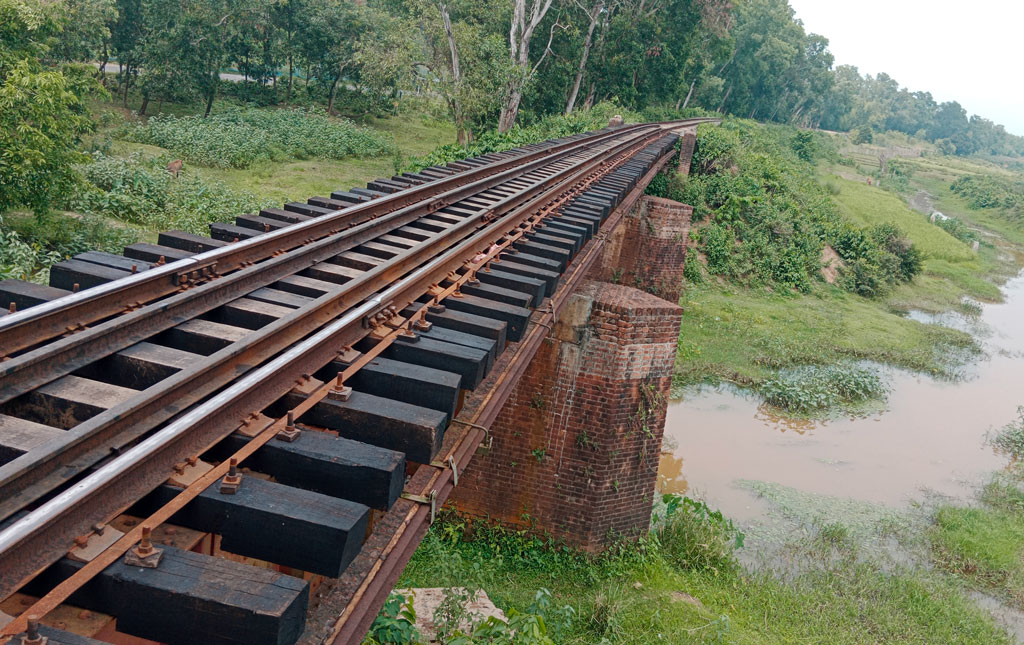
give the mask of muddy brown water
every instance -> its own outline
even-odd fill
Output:
[[[737,486],[738,480],[762,480],[808,492],[901,506],[929,491],[959,499],[968,499],[992,472],[1005,466],[1008,461],[985,443],[986,433],[1016,419],[1018,406],[1024,405],[1024,272],[1004,284],[1004,303],[984,305],[980,316],[909,314],[920,321],[968,329],[977,335],[987,355],[969,366],[963,379],[950,383],[900,370],[886,370],[892,387],[885,409],[865,416],[814,421],[786,419],[747,393],[728,387],[694,389],[670,404],[665,430],[666,448],[660,464],[659,483],[662,490],[700,497],[738,521],[757,519],[764,511],[747,487]]]

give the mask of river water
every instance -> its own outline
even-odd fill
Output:
[[[731,387],[694,389],[669,405],[659,477],[661,490],[696,496],[738,521],[757,519],[764,511],[749,487],[736,484],[742,479],[772,482],[807,492],[900,506],[926,492],[962,499],[969,498],[994,470],[1004,467],[1007,461],[985,444],[986,433],[1016,419],[1018,406],[1024,405],[1024,271],[1004,285],[1004,303],[983,305],[980,315],[970,317],[954,314],[938,316],[911,312],[918,320],[971,330],[979,338],[986,355],[968,367],[963,379],[949,383],[901,370],[887,369],[891,390],[887,404],[880,411],[860,417],[800,422],[779,417],[755,398]]]

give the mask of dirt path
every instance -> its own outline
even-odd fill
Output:
[[[918,190],[916,194],[908,201],[911,208],[926,215],[930,215],[934,211],[933,196],[925,190]]]

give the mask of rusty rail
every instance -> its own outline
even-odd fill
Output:
[[[100,518],[111,516],[164,481],[174,464],[201,452],[234,430],[253,409],[261,409],[289,390],[296,380],[312,366],[324,365],[336,355],[340,347],[350,346],[369,331],[362,326],[362,318],[386,303],[395,303],[400,309],[465,262],[475,251],[508,232],[546,201],[603,163],[610,157],[641,146],[662,130],[656,128],[635,136],[618,135],[626,140],[597,153],[505,200],[505,215],[453,246],[442,240],[368,274],[322,297],[307,309],[343,315],[259,369],[255,369],[209,400],[201,404],[19,520],[0,533],[0,568],[6,573],[0,587],[0,596],[5,596],[64,553],[72,540]],[[409,271],[410,264],[442,249],[446,251],[373,297],[352,308],[354,301],[341,299],[343,293],[367,293]],[[456,226],[448,237],[456,238],[493,213],[484,212]],[[301,316],[296,312],[268,326],[280,331],[294,327]],[[6,489],[17,495],[16,486]]]

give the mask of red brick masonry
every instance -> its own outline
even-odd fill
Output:
[[[451,498],[463,513],[492,519],[500,523],[543,530],[578,546],[597,551],[616,536],[641,534],[648,526],[660,452],[665,413],[665,397],[670,388],[682,311],[677,305],[630,287],[589,281],[574,296],[492,427],[493,445],[488,454],[477,454]]]
[[[671,200],[645,195],[611,234],[604,248],[604,257],[591,273],[592,278],[636,287],[670,301],[677,302],[680,296],[687,244],[693,207]]]

